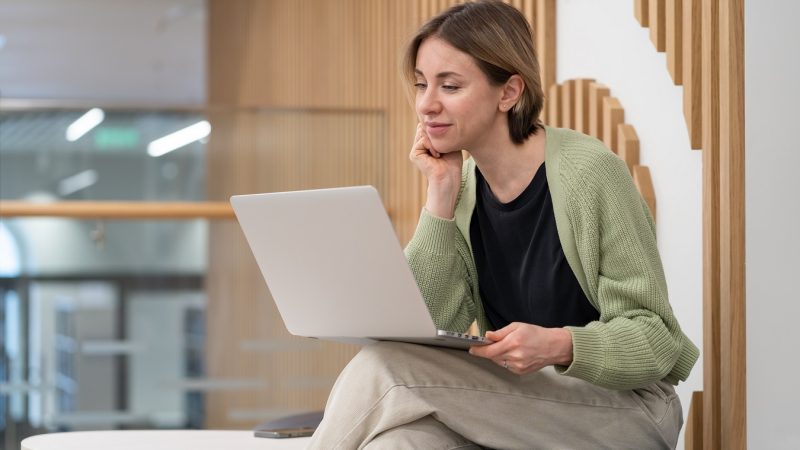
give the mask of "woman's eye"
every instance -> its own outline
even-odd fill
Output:
[[[428,86],[424,83],[423,83],[417,82],[419,83],[415,83],[414,86],[417,90],[423,90]]]
[[[444,85],[441,87],[445,90],[450,91],[456,91],[460,88],[458,86],[450,85]]]

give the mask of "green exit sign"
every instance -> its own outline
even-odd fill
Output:
[[[99,127],[93,132],[95,149],[102,150],[116,150],[133,149],[138,147],[140,140],[140,135],[138,129],[127,127]]]

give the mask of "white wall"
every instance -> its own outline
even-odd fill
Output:
[[[800,99],[800,60],[798,50],[800,34],[796,21],[800,14],[800,2],[790,0],[761,2],[745,0],[745,70],[746,228],[747,362],[748,448],[800,449],[800,428],[798,424],[800,396],[794,383],[800,371],[800,325],[800,291],[797,281],[800,270],[800,199],[800,141],[797,134]]]
[[[690,149],[688,134],[683,115],[683,88],[673,83],[667,69],[665,53],[658,53],[649,38],[649,30],[640,26],[634,15],[632,0],[559,0],[557,4],[557,77],[559,82],[575,78],[593,78],[609,87],[612,95],[618,98],[625,110],[625,121],[635,127],[641,143],[640,162],[650,168],[657,201],[657,233],[660,251],[668,284],[671,304],[686,334],[702,351],[702,213],[701,152]],[[686,415],[688,411],[692,390],[702,390],[702,354],[689,379],[677,387]],[[684,444],[681,436],[679,448]]]

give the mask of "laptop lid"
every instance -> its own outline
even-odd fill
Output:
[[[369,186],[232,196],[231,204],[264,278],[289,332],[299,336],[331,338],[429,338],[436,335],[436,329],[376,189]]]

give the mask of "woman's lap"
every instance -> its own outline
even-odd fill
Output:
[[[653,448],[674,447],[682,419],[680,404],[671,387],[663,383],[635,391],[608,390],[579,379],[558,375],[551,367],[529,375],[520,376],[499,367],[490,361],[470,355],[463,351],[399,343],[384,342],[365,347],[342,372],[329,398],[324,420],[312,441],[311,448],[360,448],[383,434],[384,442],[392,430],[431,417],[465,439],[483,446],[498,448]]]

